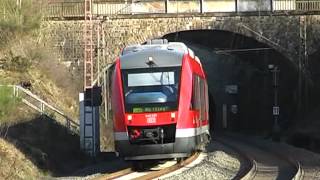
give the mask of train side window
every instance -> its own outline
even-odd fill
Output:
[[[208,85],[209,84],[205,83],[205,119],[208,120],[209,120],[209,100],[208,89]]]
[[[200,79],[200,94],[199,92],[200,98],[200,120],[203,120],[204,116],[203,118],[203,109],[204,111],[203,104],[203,81],[204,80]]]
[[[202,120],[208,120],[208,88],[206,83],[204,79],[203,79],[199,76],[194,74],[193,77],[192,96],[190,109],[199,111],[199,119]]]
[[[199,117],[200,121],[202,119],[202,115],[201,110],[202,112],[201,101],[201,79],[198,75],[197,77],[197,88],[196,101],[197,99],[196,103],[197,101],[196,106],[196,108],[199,112]]]
[[[196,97],[195,99],[196,92],[196,88],[195,83],[196,85],[196,79],[194,73],[193,75],[192,88],[192,92],[191,105],[190,109],[194,110],[196,106],[195,107],[196,101],[195,103]]]
[[[204,79],[200,78],[198,75],[194,75],[193,82],[193,91],[191,105],[190,109],[197,110],[199,111],[199,119],[202,120],[207,120],[208,118],[208,88],[206,83]]]
[[[200,78],[199,76],[194,74],[193,79],[193,89],[191,105],[191,109],[195,110],[199,110],[199,114],[201,111],[201,101],[200,96],[201,92],[200,85]]]
[[[200,97],[200,120],[205,120],[205,110],[206,112],[205,107],[205,83],[204,79],[200,79],[200,95],[199,93]]]

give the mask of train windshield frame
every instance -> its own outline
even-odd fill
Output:
[[[181,66],[177,67],[154,67],[150,68],[130,69],[122,69],[123,92],[124,96],[125,110],[128,113],[134,113],[157,112],[173,111],[178,109],[178,105],[180,88],[180,78]]]

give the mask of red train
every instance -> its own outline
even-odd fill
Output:
[[[210,136],[209,131],[209,125],[208,88],[206,80],[206,76],[199,60],[194,54],[185,44],[178,42],[171,42],[169,43],[165,40],[153,40],[144,45],[131,46],[123,49],[121,56],[115,61],[112,77],[111,97],[113,115],[114,127],[115,148],[119,155],[127,160],[138,160],[172,158],[180,158],[189,156],[194,151],[203,148],[209,141]]]

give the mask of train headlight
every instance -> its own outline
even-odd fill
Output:
[[[173,122],[176,116],[175,113],[171,113],[171,119]]]
[[[128,115],[127,117],[128,121],[131,121],[132,119],[132,115]]]

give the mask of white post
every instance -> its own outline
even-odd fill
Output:
[[[41,114],[44,114],[44,105],[41,101],[40,103],[40,106]]]
[[[14,84],[13,89],[13,97],[16,97],[16,86]]]

